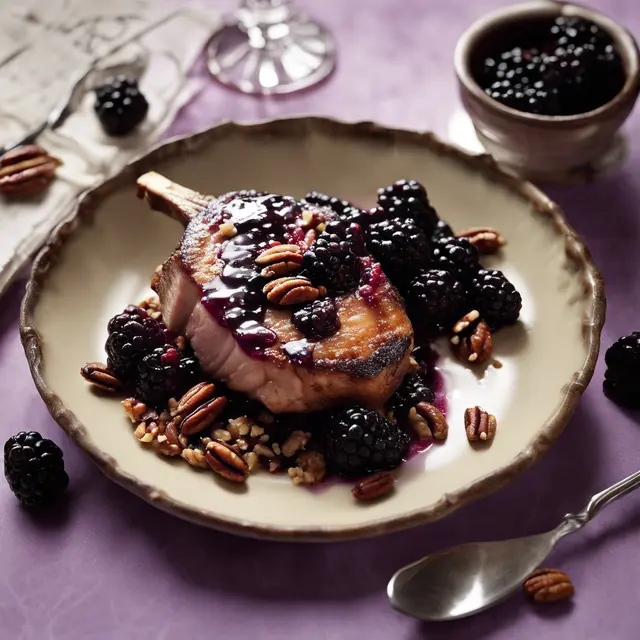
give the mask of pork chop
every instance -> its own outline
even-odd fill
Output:
[[[208,375],[261,402],[274,413],[314,411],[345,403],[359,403],[379,410],[399,385],[408,370],[413,342],[413,332],[401,298],[387,279],[381,278],[373,297],[363,298],[357,289],[334,295],[341,327],[333,336],[320,340],[306,340],[291,321],[295,306],[281,306],[267,302],[261,290],[266,282],[254,260],[263,250],[279,243],[297,243],[304,250],[313,237],[304,234],[315,225],[317,234],[336,215],[330,210],[300,203],[291,198],[250,192],[227,194],[218,198],[202,195],[172,182],[152,171],[138,178],[139,197],[144,197],[152,207],[181,221],[187,226],[178,247],[165,263],[154,286],[159,296],[164,319],[168,327],[187,336],[203,369]],[[370,273],[371,258],[361,257],[363,279]]]

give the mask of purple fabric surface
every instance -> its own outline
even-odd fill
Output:
[[[36,429],[62,444],[71,478],[71,489],[63,507],[38,517],[22,510],[4,483],[0,483],[0,637],[7,640],[35,639],[240,638],[465,638],[482,639],[593,638],[630,639],[640,637],[638,545],[640,537],[640,492],[607,509],[588,528],[563,542],[548,563],[570,572],[578,591],[573,602],[547,608],[530,606],[521,594],[490,611],[469,620],[440,625],[418,623],[389,609],[385,593],[386,581],[399,566],[453,543],[530,534],[555,525],[565,512],[580,509],[591,494],[638,468],[640,443],[638,416],[619,410],[601,395],[602,357],[592,383],[564,434],[539,464],[503,490],[434,525],[371,540],[331,545],[296,545],[251,541],[198,528],[156,510],[110,482],[67,440],[48,413],[31,380],[18,335],[18,311],[23,285],[18,283],[0,304],[0,391],[5,407],[0,424],[2,440],[20,429]],[[244,120],[304,113],[329,115],[351,120],[371,119],[394,125],[445,132],[447,121],[457,102],[451,59],[457,37],[474,18],[501,3],[494,0],[403,0],[328,0],[303,3],[334,30],[339,45],[340,67],[324,86],[286,99],[259,99],[234,94],[212,83],[179,117],[171,132],[186,133],[228,118]],[[640,328],[636,313],[640,291],[640,277],[634,263],[640,234],[640,114],[636,110],[625,127],[631,143],[629,160],[617,173],[592,185],[552,190],[578,232],[584,236],[607,282],[608,318],[603,337],[605,347],[620,334]],[[598,5],[640,35],[640,10],[627,0],[601,0]],[[205,75],[201,62],[193,73]]]

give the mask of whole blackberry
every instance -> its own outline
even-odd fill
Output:
[[[465,288],[452,272],[439,269],[429,269],[421,272],[410,284],[408,290],[408,301],[409,313],[416,331],[428,334],[439,332],[447,328],[460,317],[462,311],[465,306],[466,296]]]
[[[424,186],[415,180],[399,180],[391,185],[378,190],[378,205],[386,214],[387,218],[413,218],[418,225],[429,238],[435,228],[439,218],[435,210],[430,203]]]
[[[53,441],[44,438],[38,433],[34,431],[26,432],[22,431],[8,439],[4,446],[4,469],[6,479],[12,491],[23,504],[29,507],[38,507],[43,506],[59,497],[67,488],[69,479],[64,467],[63,453]]]
[[[320,299],[304,306],[293,314],[292,321],[294,325],[306,338],[319,340],[335,334],[340,329],[340,323],[335,302],[330,298]]]
[[[309,203],[330,209],[341,217],[349,214],[352,209],[358,209],[349,202],[327,194],[315,191],[306,194],[304,200]]]
[[[144,356],[154,349],[171,341],[171,334],[163,323],[150,317],[144,309],[134,306],[128,306],[122,313],[112,318],[108,324],[108,336],[105,347],[108,358],[108,366],[121,378],[128,381],[135,377],[138,365]]]
[[[444,239],[452,238],[454,237],[454,233],[450,226],[445,222],[443,220],[439,220],[431,236],[431,242],[434,244]]]
[[[399,419],[405,419],[411,409],[421,402],[432,403],[435,399],[435,394],[425,383],[421,376],[417,374],[411,374],[406,376],[400,386],[392,396],[388,403],[388,408],[394,412],[394,416]]]
[[[345,293],[356,288],[360,278],[360,259],[353,250],[349,242],[335,234],[323,232],[303,256],[302,268],[315,285],[323,285],[329,290],[336,293]]]
[[[607,366],[603,388],[605,394],[613,401],[624,406],[635,407],[640,407],[640,332],[634,332],[629,335],[620,338],[610,346],[605,355],[605,362]]]
[[[173,397],[178,398],[201,380],[201,373],[197,359],[188,353],[181,353],[171,345],[165,345],[155,349],[143,358],[138,367],[138,376],[135,389],[136,398],[158,409],[165,407],[169,399]]]
[[[480,269],[472,281],[470,292],[470,307],[479,311],[481,316],[489,325],[493,329],[497,329],[502,326],[515,323],[518,319],[522,304],[521,296],[512,284],[501,271]]]
[[[96,89],[96,98],[94,109],[105,132],[111,136],[123,136],[128,134],[144,120],[148,111],[148,102],[139,90],[137,80],[120,76],[114,80]]]
[[[393,218],[372,225],[367,229],[366,236],[367,246],[371,254],[381,265],[383,270],[392,282],[402,290],[407,283],[428,260],[430,247],[428,240],[412,218]]]
[[[408,451],[410,440],[409,436],[384,417],[375,411],[355,406],[330,414],[329,423],[325,430],[325,455],[334,470],[344,475],[355,476],[378,471],[390,470],[398,466]]]
[[[339,219],[327,222],[325,231],[330,234],[333,234],[348,242],[352,251],[359,256],[364,256],[368,254],[365,241],[365,234],[361,225],[355,222],[350,222]]]
[[[469,282],[479,268],[479,256],[478,251],[474,245],[466,238],[445,238],[434,245],[431,261],[433,268],[447,270],[457,275],[462,282]]]

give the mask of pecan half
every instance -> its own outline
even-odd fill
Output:
[[[245,482],[249,473],[249,467],[243,458],[229,445],[223,442],[213,440],[207,446],[207,450],[205,456],[206,461],[213,471],[225,478],[231,481],[240,483]]]
[[[176,415],[186,416],[191,413],[197,408],[214,397],[215,385],[209,382],[203,382],[189,389],[179,400],[175,410]]]
[[[452,352],[460,362],[468,363],[479,364],[484,362],[491,358],[493,349],[492,334],[490,329],[486,322],[482,321],[475,321],[467,325],[456,333],[456,328],[466,323],[463,319],[454,325],[454,334],[450,340]]]
[[[364,501],[369,501],[381,497],[390,493],[394,486],[394,477],[388,472],[380,472],[362,479],[353,487],[352,494],[357,500]]]
[[[268,283],[264,286],[263,290],[268,300],[274,304],[284,306],[300,304],[316,300],[320,294],[318,288],[314,287],[308,279],[301,277],[282,277]]]
[[[267,249],[257,256],[255,262],[259,265],[264,266],[261,272],[262,278],[270,278],[276,276],[283,276],[298,269],[302,261],[302,250],[296,245],[287,244],[283,245],[278,245]]]
[[[552,602],[562,600],[571,597],[574,593],[574,587],[569,576],[565,573],[556,569],[541,568],[533,572],[523,584],[523,589],[535,602],[542,603]]]
[[[0,156],[0,193],[7,195],[34,195],[42,191],[54,177],[56,168],[62,164],[60,160],[51,156],[40,145],[25,145],[11,150]]]
[[[478,249],[479,253],[487,255],[496,253],[506,243],[504,238],[497,230],[487,227],[474,227],[466,230],[456,235],[457,238],[466,238]]]
[[[228,402],[226,397],[221,396],[209,400],[199,406],[191,413],[185,417],[181,423],[180,428],[181,433],[186,436],[192,435],[199,432],[212,425],[226,407]]]
[[[97,362],[91,362],[83,366],[80,371],[83,378],[100,389],[110,393],[114,393],[122,387],[122,381],[111,371],[107,365]]]
[[[479,406],[465,409],[465,428],[468,440],[471,442],[481,441],[486,442],[493,440],[497,426],[496,417],[490,414]]]
[[[433,404],[424,402],[420,402],[415,408],[418,415],[425,421],[432,436],[436,440],[445,440],[448,434],[448,423],[443,413]]]

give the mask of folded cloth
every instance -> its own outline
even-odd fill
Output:
[[[0,94],[3,98],[0,114],[0,145],[10,143],[46,117],[49,110],[69,92],[72,82],[98,58],[102,67],[128,61],[132,58],[146,60],[146,67],[139,85],[150,105],[146,120],[135,132],[124,138],[110,138],[104,134],[93,111],[94,92],[87,92],[79,106],[56,131],[47,130],[37,140],[50,154],[62,160],[57,176],[42,196],[36,199],[0,198],[0,296],[57,225],[71,212],[73,202],[83,190],[117,173],[123,166],[157,142],[179,111],[201,88],[201,81],[186,77],[189,70],[219,21],[219,15],[192,9],[161,13],[155,0],[140,0],[110,0],[106,3],[71,0],[37,3],[25,13],[24,4],[19,5],[22,15],[0,1]],[[78,5],[77,11],[90,11],[90,17],[73,14],[75,22],[71,24],[54,11],[58,3],[67,10],[70,5]],[[34,77],[45,90],[36,99]],[[123,26],[122,22],[134,14],[137,18]],[[121,49],[108,56],[119,44]]]

